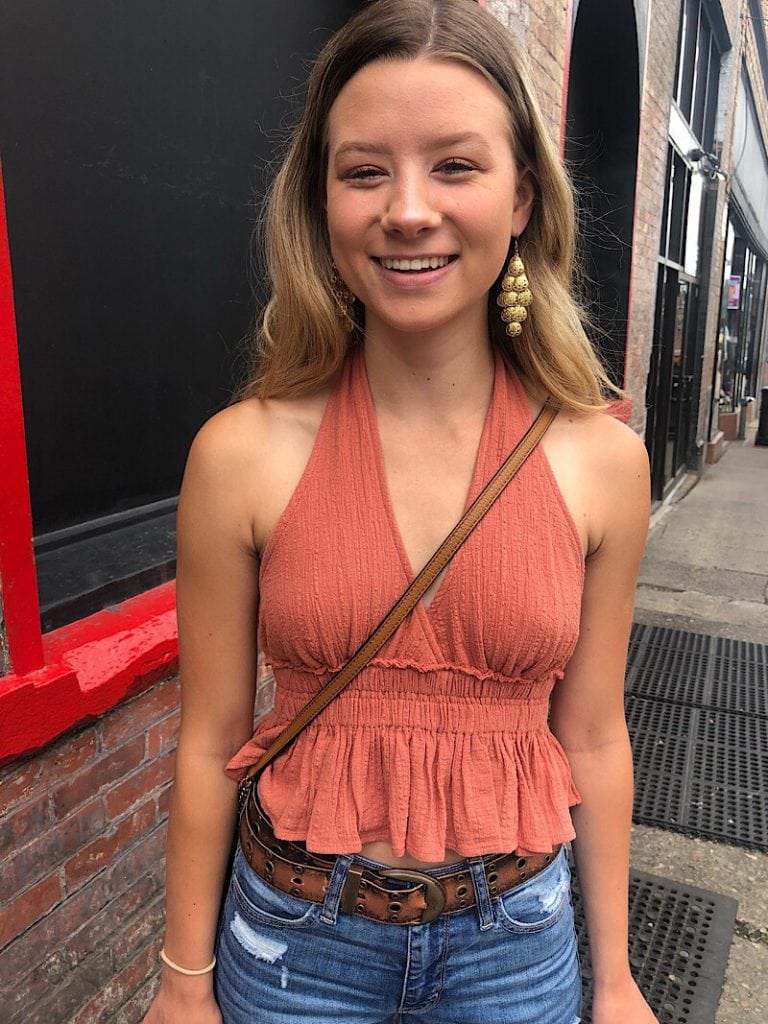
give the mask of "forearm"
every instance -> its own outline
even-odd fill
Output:
[[[223,758],[186,752],[180,742],[170,810],[167,847],[165,948],[170,958],[184,967],[199,968],[212,960],[217,922],[226,871],[234,834],[237,800],[236,786],[223,772]]]
[[[628,877],[633,785],[631,751],[627,734],[595,749],[568,752],[573,777],[583,802],[572,810],[576,837],[574,851],[589,937],[595,987],[623,984],[628,976]]]

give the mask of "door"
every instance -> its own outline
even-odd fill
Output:
[[[692,363],[695,349],[692,335],[695,328],[698,288],[676,268],[660,263],[658,281],[653,345],[647,392],[647,416],[646,439],[651,465],[653,498],[661,501],[685,471],[691,426],[694,375]]]

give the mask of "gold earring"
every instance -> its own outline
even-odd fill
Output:
[[[333,296],[339,321],[342,328],[346,333],[351,333],[357,326],[352,314],[355,297],[341,278],[335,265],[333,263],[331,282]]]
[[[514,252],[508,264],[506,273],[501,282],[501,291],[497,297],[497,304],[501,309],[501,318],[505,325],[507,335],[513,338],[518,337],[522,334],[522,324],[528,317],[528,308],[532,302],[532,296],[524,265],[519,253],[517,237],[514,242]]]

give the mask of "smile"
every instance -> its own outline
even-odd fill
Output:
[[[457,258],[456,254],[449,256],[428,256],[416,258],[399,258],[381,257],[377,260],[385,269],[403,272],[421,272],[438,269],[446,266]]]

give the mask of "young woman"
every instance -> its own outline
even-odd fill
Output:
[[[191,448],[179,510],[178,600],[183,710],[168,840],[167,923],[161,988],[146,1024],[270,1024],[404,1021],[416,1024],[576,1024],[580,1015],[580,988],[564,844],[573,840],[593,954],[595,1024],[648,1024],[655,1019],[631,978],[627,958],[627,887],[632,771],[623,707],[623,678],[636,575],[648,524],[648,473],[644,447],[635,434],[605,412],[612,389],[592,351],[570,292],[575,222],[570,190],[510,34],[471,0],[380,0],[364,9],[328,43],[311,72],[306,109],[269,198],[264,233],[273,294],[262,323],[257,368],[240,401],[206,423]],[[423,600],[367,667],[262,775],[227,883],[239,778],[374,628],[516,443],[550,395],[561,409],[540,445]],[[275,710],[251,737],[259,623],[259,642],[276,677]]]

